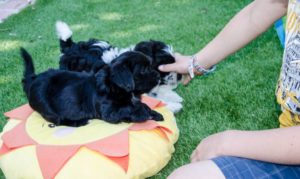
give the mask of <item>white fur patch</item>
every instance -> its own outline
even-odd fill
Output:
[[[163,50],[168,53],[172,55],[173,56],[174,55],[173,48],[171,45],[166,45],[168,46],[163,49]]]
[[[161,85],[157,87],[156,90],[157,97],[165,101],[176,102],[178,102],[180,103],[184,100],[174,91],[173,91],[171,87],[167,85]]]
[[[183,107],[181,103],[171,102],[167,103],[167,106],[166,106],[171,112],[176,113],[180,111]]]
[[[56,24],[56,30],[58,38],[59,38],[64,41],[66,41],[68,39],[72,36],[72,32],[68,25],[64,22],[60,21],[57,21]]]
[[[113,60],[119,56],[123,53],[130,51],[134,51],[133,50],[135,46],[129,46],[131,47],[123,48],[120,49],[116,47],[112,48],[110,48],[110,49],[103,52],[102,58],[103,60],[106,64],[110,64],[112,61]]]
[[[133,51],[133,50],[135,47],[136,46],[133,45],[129,46],[130,47],[120,49],[118,53],[120,53],[117,55],[121,55],[121,54],[129,51]]]
[[[179,96],[176,92],[171,89],[173,89],[171,86],[167,85],[159,85],[157,86],[151,90],[148,95],[155,98],[160,100],[166,103],[168,109],[174,113],[175,113],[179,112],[182,108],[182,104],[181,104],[183,101],[182,97]]]
[[[98,46],[102,48],[109,48],[110,46],[110,44],[105,41],[100,41],[92,45],[94,46]]]
[[[118,48],[111,48],[108,50],[104,51],[102,57],[103,61],[107,64],[110,64],[112,61],[113,60],[119,55],[119,51]]]
[[[163,82],[167,84],[171,89],[175,89],[177,86],[179,82],[178,83],[177,77],[177,73],[173,72],[169,72],[171,73],[163,78]]]

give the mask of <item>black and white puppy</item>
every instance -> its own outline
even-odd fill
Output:
[[[108,42],[95,39],[91,39],[87,41],[83,41],[75,42],[72,39],[72,32],[67,24],[63,22],[59,21],[56,24],[56,28],[59,39],[61,54],[59,64],[61,69],[72,71],[77,71],[79,72],[84,71],[88,72],[93,70],[95,72],[102,68],[105,64],[102,58],[104,52],[112,48],[112,47]]]
[[[57,125],[80,126],[84,125],[91,119],[101,119],[111,123],[128,122],[142,122],[149,119],[159,121],[163,120],[162,115],[152,110],[140,100],[141,94],[149,92],[152,88],[158,84],[159,80],[159,75],[150,65],[151,61],[147,56],[137,52],[126,52],[119,56],[116,61],[111,63],[110,65],[106,65],[96,73],[78,72],[54,69],[50,69],[37,75],[35,73],[33,62],[31,57],[25,49],[21,49],[21,55],[24,61],[24,77],[22,81],[24,92],[26,93],[30,106],[44,117],[48,121]]]
[[[60,68],[69,70],[74,71],[89,71],[93,69],[97,70],[102,67],[103,63],[109,64],[113,61],[119,56],[123,53],[129,51],[138,51],[150,57],[152,66],[160,75],[160,83],[148,93],[148,95],[156,98],[166,103],[168,108],[175,113],[182,109],[182,103],[183,99],[174,91],[183,76],[174,72],[162,72],[158,69],[158,65],[174,63],[175,61],[173,54],[173,50],[171,46],[164,43],[160,41],[156,41],[152,40],[139,42],[138,44],[131,46],[127,48],[121,48],[115,47],[111,45],[105,41],[95,40],[91,40],[84,42],[80,42],[76,43],[72,41],[72,32],[68,25],[64,22],[58,21],[56,24],[56,28],[57,34],[59,38],[61,51],[62,52],[60,60]],[[98,56],[93,55],[90,49],[94,49],[98,49]],[[89,44],[87,48],[81,44]],[[90,60],[90,56],[94,57],[93,60]]]
[[[174,113],[179,112],[182,108],[182,104],[181,104],[183,100],[174,90],[182,79],[182,75],[174,72],[161,72],[158,68],[160,65],[174,63],[175,59],[173,55],[173,50],[171,46],[164,43],[160,41],[151,40],[149,41],[144,41],[140,42],[134,47],[134,51],[138,51],[150,57],[152,61],[152,65],[160,74],[160,83],[148,93],[148,95],[156,98],[166,103],[167,107]]]
[[[152,66],[160,75],[160,83],[150,91],[147,95],[158,99],[166,103],[168,109],[175,113],[179,112],[182,108],[182,104],[181,104],[183,100],[174,90],[178,85],[182,78],[182,75],[174,72],[161,72],[158,68],[160,65],[174,63],[175,59],[173,54],[173,50],[171,46],[164,43],[164,42],[152,40],[144,41],[140,42],[134,46],[129,47],[124,49],[119,49],[115,47],[108,49],[103,53],[102,60],[108,64],[115,60],[114,58],[119,55],[127,51],[135,51],[140,52],[146,55],[150,58],[152,62]]]

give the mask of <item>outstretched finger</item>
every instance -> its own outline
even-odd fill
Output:
[[[176,71],[178,64],[174,63],[170,64],[162,65],[159,66],[159,70],[163,72],[169,72]]]

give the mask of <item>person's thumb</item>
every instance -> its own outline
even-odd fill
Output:
[[[176,65],[174,62],[173,64],[169,64],[161,65],[158,67],[160,71],[165,72],[169,72],[176,71],[175,68],[176,70]]]
[[[188,85],[188,83],[193,79],[188,75],[184,75],[183,80],[183,85]]]

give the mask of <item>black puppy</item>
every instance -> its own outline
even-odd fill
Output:
[[[60,63],[60,69],[72,71],[77,71],[79,72],[84,71],[88,72],[93,70],[95,72],[102,68],[105,64],[102,58],[104,52],[112,48],[112,47],[108,42],[95,39],[91,39],[87,41],[83,41],[75,42],[72,39],[72,32],[67,24],[63,22],[59,21],[56,24],[56,28],[59,39],[61,53],[59,65]]]
[[[103,53],[106,49],[106,47],[100,45],[99,41],[95,39],[91,39],[87,41],[82,41],[75,43],[69,39],[67,40],[70,40],[66,42],[62,41],[60,42],[61,46],[61,51],[63,55],[61,55],[59,65],[60,65],[60,69],[63,69],[71,71],[79,71],[77,72],[86,71],[86,72],[93,71],[95,72],[102,68],[105,64],[101,59],[101,57]],[[69,41],[73,42],[69,46]]]
[[[84,125],[91,119],[101,119],[111,123],[126,122],[142,122],[149,119],[159,121],[163,120],[163,116],[152,110],[146,105],[141,102],[140,98],[140,94],[149,92],[154,86],[158,84],[159,78],[159,74],[151,68],[151,62],[149,58],[142,54],[137,52],[127,52],[120,55],[116,61],[109,65],[104,66],[96,73],[76,72],[61,70],[50,69],[37,75],[34,72],[34,67],[31,56],[25,49],[21,49],[21,54],[23,58],[25,66],[23,84],[23,88],[27,96],[30,106],[39,113],[47,120],[57,125],[79,126]]]

